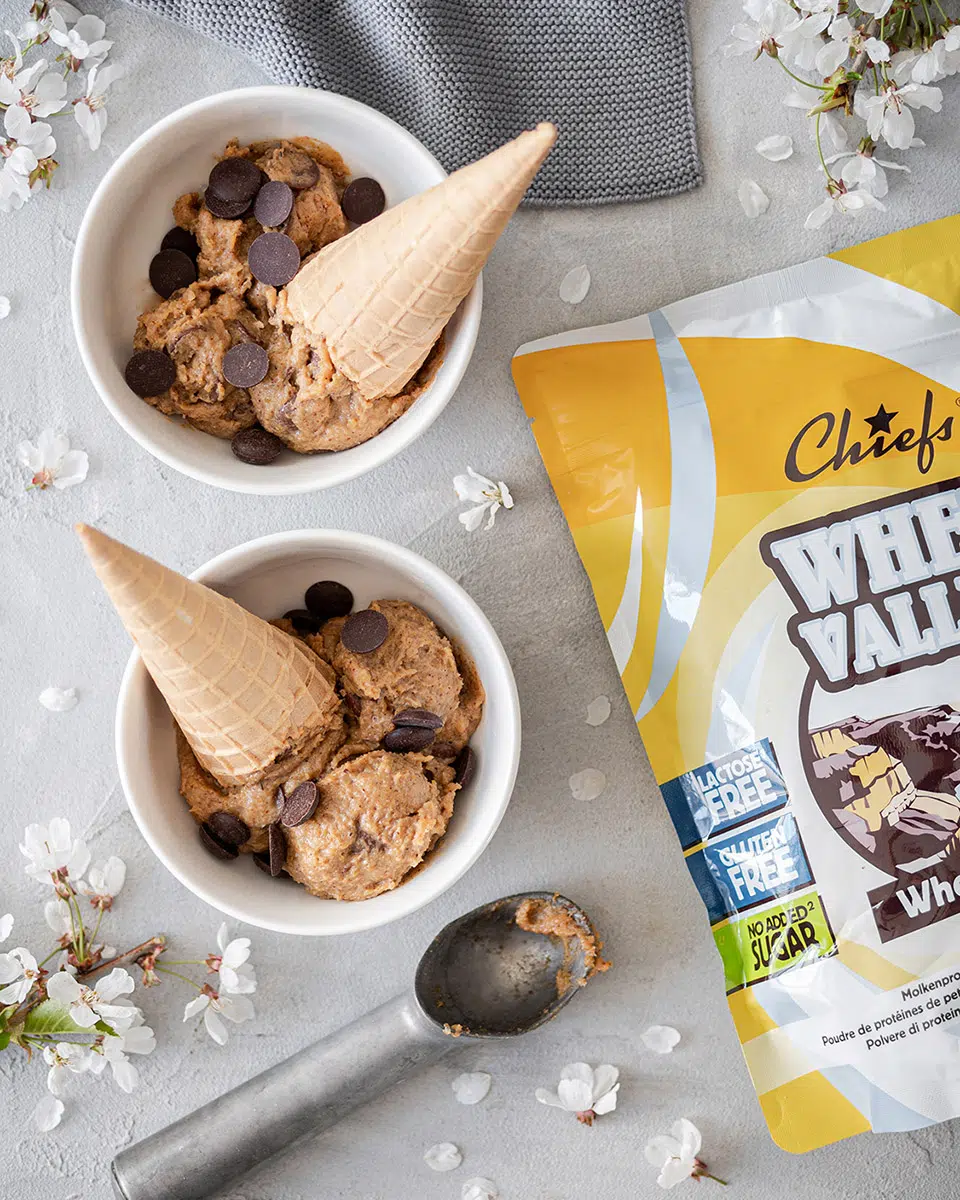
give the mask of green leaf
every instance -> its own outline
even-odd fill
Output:
[[[97,1032],[105,1035],[114,1036],[118,1036],[117,1031],[112,1028],[101,1019],[97,1021],[93,1028]]]
[[[31,1034],[57,1035],[69,1033],[89,1033],[90,1030],[79,1025],[69,1016],[69,1006],[47,999],[41,1003],[28,1014],[23,1027],[25,1032]]]
[[[7,1031],[0,1032],[0,1051],[6,1049],[11,1039],[11,1033]]]

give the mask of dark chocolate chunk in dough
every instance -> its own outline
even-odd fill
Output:
[[[366,223],[382,213],[385,206],[385,194],[380,184],[374,178],[362,177],[352,181],[344,191],[341,201],[341,207],[348,220],[356,224]]]
[[[321,624],[320,620],[306,609],[293,609],[283,614],[284,618],[291,621],[296,632],[300,634],[315,634],[319,632]]]
[[[254,215],[261,225],[269,227],[277,227],[283,225],[292,211],[294,200],[294,195],[290,185],[281,181],[270,180],[262,186],[257,194],[254,206]]]
[[[192,258],[182,250],[174,249],[162,249],[151,261],[149,268],[150,283],[156,293],[165,299],[169,298],[174,292],[195,282],[197,278],[197,267]]]
[[[219,838],[208,822],[199,827],[200,840],[209,853],[216,858],[223,860],[231,860],[237,858],[239,850],[233,845],[229,845]]]
[[[231,447],[235,456],[242,461],[251,465],[268,465],[276,459],[284,448],[284,444],[279,438],[258,426],[254,426],[236,433],[231,442]]]
[[[295,276],[300,266],[300,255],[296,244],[283,233],[272,231],[262,234],[254,240],[249,249],[247,258],[250,271],[259,282],[276,287],[284,286]]]
[[[285,800],[282,807],[280,819],[283,825],[289,828],[295,827],[305,822],[315,813],[319,800],[319,793],[316,783],[312,780],[299,784]]]
[[[204,203],[207,209],[216,217],[223,219],[238,219],[246,215],[250,208],[250,200],[230,201],[224,199],[208,189],[204,195]]]
[[[124,374],[127,384],[135,394],[142,398],[158,395],[168,390],[176,380],[176,367],[172,358],[165,351],[148,349],[135,352],[126,365]]]
[[[263,180],[263,175],[259,167],[249,159],[237,156],[224,158],[213,167],[208,180],[208,189],[221,200],[227,202],[249,204],[257,193]]]
[[[222,373],[225,380],[238,388],[249,388],[257,385],[264,379],[269,369],[269,357],[266,350],[256,342],[246,341],[232,346],[225,352],[222,363]]]
[[[315,615],[322,620],[348,615],[353,608],[354,598],[352,592],[345,585],[333,580],[323,580],[312,584],[305,593],[305,606]]]
[[[250,836],[250,829],[244,821],[232,813],[222,810],[210,815],[204,825],[220,842],[229,847],[238,848],[247,842]]]
[[[160,245],[160,250],[173,249],[180,250],[195,260],[199,253],[199,245],[193,233],[179,226],[175,226],[164,235]]]
[[[429,727],[415,726],[399,726],[386,734],[382,740],[382,745],[386,750],[397,753],[404,753],[424,750],[434,740],[435,730]]]
[[[434,730],[440,729],[444,722],[442,717],[428,710],[411,708],[402,711],[394,716],[394,726],[404,726],[419,727]]]
[[[454,779],[464,789],[471,781],[475,772],[477,760],[476,754],[468,745],[463,748],[456,760],[454,766],[456,774]]]
[[[341,642],[348,651],[363,654],[372,652],[381,646],[387,637],[389,626],[386,618],[380,611],[367,609],[350,615],[345,622],[341,631]]]
[[[274,822],[268,828],[269,871],[272,876],[276,877],[283,871],[286,858],[286,839],[279,822]]]

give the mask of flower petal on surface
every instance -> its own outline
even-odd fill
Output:
[[[475,1105],[484,1099],[489,1092],[491,1086],[492,1078],[490,1074],[485,1072],[471,1072],[458,1075],[451,1084],[456,1100],[462,1105]]]
[[[487,511],[491,506],[489,502],[486,502],[459,514],[458,519],[468,532],[473,532],[477,530],[482,522],[483,518]]]
[[[739,185],[737,194],[744,212],[749,218],[754,219],[768,210],[770,203],[769,198],[757,182],[751,179],[744,179]]]
[[[680,1118],[671,1128],[671,1135],[679,1141],[681,1146],[681,1157],[695,1159],[701,1150],[702,1140],[699,1129],[687,1118]]]
[[[460,1151],[453,1143],[446,1142],[436,1144],[428,1148],[423,1157],[425,1164],[436,1172],[447,1172],[455,1169],[462,1164],[462,1155]]]
[[[51,1094],[47,1094],[42,1098],[33,1111],[33,1119],[36,1126],[41,1132],[47,1132],[55,1128],[60,1123],[64,1109],[63,1102]]]
[[[756,144],[755,149],[761,156],[771,161],[782,161],[790,157],[794,150],[792,137],[788,135],[774,135],[761,140]]]
[[[559,298],[564,302],[572,305],[579,304],[586,296],[590,288],[591,282],[590,272],[586,265],[581,264],[568,271],[561,282],[559,289]]]
[[[661,1167],[671,1158],[679,1157],[681,1150],[680,1144],[678,1140],[668,1135],[657,1135],[649,1140],[644,1149],[645,1158],[650,1164],[656,1167]]]
[[[207,1031],[210,1036],[217,1044],[222,1046],[226,1044],[228,1040],[228,1032],[223,1022],[220,1018],[214,1011],[212,1006],[208,1006],[204,1012],[204,1023]]]
[[[197,1015],[208,1007],[211,998],[205,994],[200,994],[186,1004],[184,1011],[183,1021],[186,1021]]]
[[[563,1106],[569,1112],[585,1112],[591,1110],[593,1103],[593,1091],[591,1083],[578,1079],[565,1078],[560,1081],[557,1091]]]
[[[14,917],[8,913],[0,917],[0,943],[6,941],[9,937],[14,925]]]
[[[609,1092],[617,1083],[619,1076],[619,1069],[609,1064],[601,1064],[592,1072],[593,1078],[592,1086],[594,1098],[597,1099]]]
[[[592,1103],[592,1109],[596,1115],[604,1115],[615,1110],[617,1106],[618,1094],[621,1085],[617,1083]]]
[[[593,727],[601,726],[609,717],[611,712],[611,703],[608,697],[602,695],[597,697],[587,705],[586,714],[586,723]]]
[[[88,475],[89,463],[87,452],[76,450],[70,450],[63,456],[53,480],[53,486],[59,490],[74,486],[84,481]]]
[[[681,1039],[679,1031],[672,1027],[661,1025],[651,1025],[640,1037],[647,1049],[659,1054],[671,1053]]]
[[[3,294],[0,298],[0,320],[4,319],[9,316],[11,309],[11,303],[8,297]]]
[[[38,697],[39,703],[50,712],[66,712],[75,707],[78,702],[77,690],[73,687],[64,689],[54,686],[50,686],[43,690]]]
[[[535,1098],[541,1103],[552,1107],[565,1108],[564,1104],[557,1093],[542,1087],[538,1087],[535,1092]]]
[[[669,1189],[681,1183],[690,1178],[695,1165],[692,1161],[688,1161],[678,1158],[671,1158],[664,1163],[657,1180],[658,1185],[664,1189]]]
[[[606,788],[606,777],[600,770],[593,768],[586,768],[571,776],[568,781],[571,793],[574,799],[579,801],[590,802],[598,798]]]
[[[461,1190],[461,1200],[499,1200],[499,1191],[496,1184],[484,1177],[473,1177],[464,1183]]]

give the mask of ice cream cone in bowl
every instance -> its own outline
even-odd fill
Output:
[[[149,846],[183,884],[220,911],[251,924],[286,932],[314,935],[346,933],[382,925],[416,910],[449,888],[475,861],[496,831],[510,797],[518,765],[520,724],[516,690],[508,660],[488,620],[459,585],[419,555],[378,539],[342,531],[309,530],[274,535],[230,549],[187,577],[94,529],[81,525],[78,536],[122,624],[136,645],[121,683],[116,722],[117,765],[128,804]]]
[[[306,88],[266,87],[224,93],[190,104],[151,127],[113,164],[91,201],[78,236],[70,288],[75,332],[86,370],[108,409],[132,437],[163,462],[212,485],[249,493],[294,494],[332,486],[374,469],[410,445],[441,414],[467,369],[480,323],[482,268],[556,138],[556,129],[543,123],[449,176],[421,143],[386,117],[352,100]],[[214,193],[214,168],[233,163],[271,194],[236,202]],[[350,186],[372,184],[383,210],[377,213],[349,201]]]

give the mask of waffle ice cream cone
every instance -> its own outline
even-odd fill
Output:
[[[202,584],[190,580],[86,525],[76,528],[96,572],[198,760],[222,785],[231,786],[257,780],[283,752],[296,748],[329,724],[338,705],[334,690],[308,652],[295,639]]]
[[[556,139],[556,128],[544,122],[480,160],[459,170],[436,186],[401,203],[321,250],[303,267],[287,287],[281,310],[285,318],[301,326],[314,347],[324,343],[333,363],[368,400],[398,394],[413,377],[458,306],[474,284],[488,256]]]

